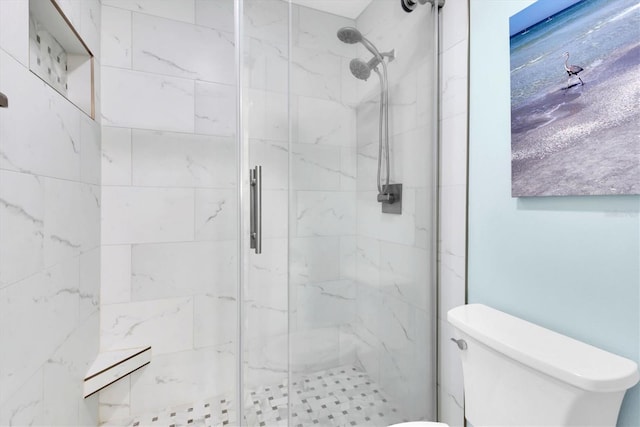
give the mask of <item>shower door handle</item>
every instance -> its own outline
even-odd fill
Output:
[[[250,248],[255,250],[255,254],[261,254],[262,250],[262,201],[261,166],[256,166],[250,170]]]

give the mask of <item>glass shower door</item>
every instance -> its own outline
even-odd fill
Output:
[[[436,14],[428,4],[408,15],[396,0],[374,0],[354,19],[294,4],[290,58],[290,103],[291,107],[289,255],[291,425],[338,425],[385,426],[404,420],[435,420],[436,295],[435,264],[435,225],[437,173],[437,120],[435,99]],[[376,179],[381,180],[383,194],[387,169],[390,184],[402,184],[401,200],[382,205]],[[388,130],[383,116],[381,125],[381,88],[388,87]],[[386,151],[379,143],[389,133],[389,167],[384,157],[378,172],[378,157]],[[402,213],[382,213],[389,207]]]
[[[288,255],[289,115],[288,82],[289,4],[280,0],[244,0],[236,3],[240,9],[240,34],[242,109],[241,137],[242,161],[241,171],[243,207],[243,227],[241,317],[241,386],[243,423],[248,426],[271,425],[287,425],[288,385]],[[249,206],[252,194],[249,170],[257,166],[261,166],[261,204],[261,219],[260,254],[250,247],[251,233]]]

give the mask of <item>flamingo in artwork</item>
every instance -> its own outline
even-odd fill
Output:
[[[578,74],[584,70],[583,68],[577,65],[569,65],[568,62],[569,56],[569,52],[564,52],[565,62],[564,67],[568,75],[568,80],[567,87],[570,87],[569,84],[570,81],[572,76],[576,76],[580,82],[581,85],[585,84],[584,83]]]

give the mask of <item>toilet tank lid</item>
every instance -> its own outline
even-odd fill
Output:
[[[625,390],[635,385],[640,378],[638,366],[635,362],[505,313],[481,304],[468,304],[451,309],[448,313],[447,319],[453,326],[480,342],[509,357],[546,374],[583,389],[600,392],[611,392]]]

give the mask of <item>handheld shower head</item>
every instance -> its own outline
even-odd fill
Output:
[[[359,30],[353,27],[341,27],[337,33],[337,37],[343,42],[349,44],[362,43],[364,47],[368,49],[374,56],[380,60],[382,60],[382,57],[380,53],[377,49],[369,40],[365,38]]]
[[[370,77],[372,68],[368,63],[361,59],[357,58],[350,61],[350,69],[353,75],[357,78],[366,81]]]
[[[349,44],[354,44],[361,41],[363,37],[359,30],[353,27],[341,27],[337,33],[337,37],[343,42]]]

